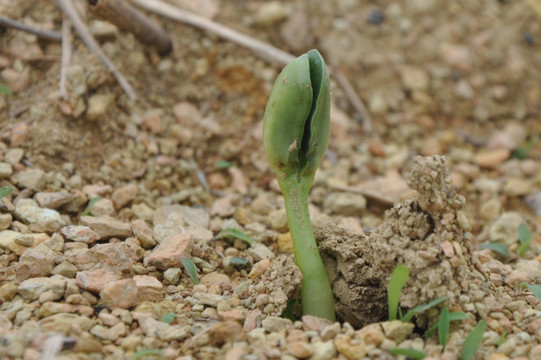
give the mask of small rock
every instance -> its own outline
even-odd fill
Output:
[[[382,322],[381,326],[382,326],[386,336],[391,339],[399,343],[405,340],[412,332],[415,326],[411,323],[406,323],[399,320],[395,320],[391,321]]]
[[[70,225],[60,229],[60,234],[66,239],[74,241],[81,242],[88,244],[92,244],[99,240],[100,236],[88,226],[80,226]]]
[[[36,191],[41,191],[45,188],[46,184],[46,175],[44,171],[39,169],[26,169],[14,175],[18,182],[20,187],[27,188]]]
[[[341,192],[339,193],[333,193],[326,197],[323,205],[326,212],[343,215],[350,216],[359,216],[366,208],[367,201],[365,197],[359,194],[345,193]]]
[[[501,200],[497,198],[493,198],[483,203],[480,208],[479,215],[484,219],[492,222],[492,220],[496,219],[500,214],[502,206]]]
[[[99,118],[104,116],[110,106],[114,101],[115,97],[114,94],[96,94],[91,96],[88,100],[88,105],[86,114],[86,118],[91,121],[97,120]]]
[[[137,219],[131,223],[133,233],[137,238],[144,249],[150,249],[154,247],[157,243],[153,238],[152,229],[148,225],[145,220]]]
[[[130,247],[127,242],[113,242],[109,243],[96,245],[89,249],[78,254],[75,260],[75,264],[79,270],[88,270],[98,268],[112,269],[112,270],[121,272],[130,270],[134,263],[140,259],[140,257],[135,250]]]
[[[95,325],[90,331],[90,333],[103,340],[114,341],[118,340],[122,336],[126,334],[127,329],[124,323],[121,322],[110,328],[99,325]]]
[[[4,157],[4,161],[8,163],[9,164],[14,165],[20,163],[23,158],[24,154],[24,149],[20,148],[11,148],[5,153]]]
[[[117,237],[123,239],[128,237],[132,235],[131,227],[130,224],[119,221],[109,217],[105,217],[82,216],[80,219],[81,224],[88,226],[97,233],[100,237],[100,239],[105,239],[113,237]]]
[[[13,283],[5,283],[0,286],[0,303],[10,301],[17,295],[18,289],[17,285]],[[0,313],[0,317],[2,316]],[[0,329],[2,328],[0,325]]]
[[[286,17],[288,12],[284,4],[280,2],[276,1],[270,1],[263,4],[258,10],[254,16],[255,23],[263,26],[268,25],[282,21]]]
[[[174,285],[178,284],[182,271],[180,268],[170,268],[164,271],[164,278],[169,284]]]
[[[537,216],[541,216],[541,191],[536,191],[531,194],[525,197],[524,202],[531,207]]]
[[[336,355],[336,349],[332,341],[328,341],[326,342],[313,342],[312,346],[314,354],[309,360],[329,360],[333,359]]]
[[[113,272],[102,269],[95,269],[91,270],[80,271],[76,275],[76,283],[81,289],[92,292],[98,295],[102,289],[107,285],[121,279],[120,275]]]
[[[179,267],[183,266],[182,263],[181,258],[190,258],[193,245],[192,237],[188,234],[182,234],[163,241],[150,255],[144,258],[144,266],[148,266],[150,265],[155,266],[159,269],[164,270],[174,267]]]
[[[509,150],[505,149],[496,149],[494,150],[483,150],[479,152],[475,155],[475,160],[479,166],[483,168],[496,169],[500,166],[509,158],[511,154]]]
[[[504,189],[504,193],[510,196],[524,196],[530,194],[532,191],[532,186],[530,182],[522,178],[509,178],[506,182]]]
[[[518,270],[514,270],[507,276],[505,280],[506,284],[512,288],[519,288],[522,284],[526,283],[530,283],[532,279],[531,280],[530,274],[526,271]]]
[[[354,344],[347,338],[339,336],[334,339],[334,344],[339,353],[343,356],[348,360],[360,360],[364,358],[366,354],[366,349],[364,345],[358,344]]]
[[[373,345],[377,347],[382,343],[385,338],[381,325],[378,323],[374,323],[365,326],[356,332],[358,337],[367,345]]]
[[[238,322],[229,320],[218,323],[214,325],[208,329],[209,343],[211,345],[220,347],[226,343],[242,341],[247,337],[242,327]]]
[[[291,236],[292,235],[288,232],[289,233],[278,235],[277,242],[278,250],[283,253],[293,253],[294,251]]]
[[[45,208],[53,209],[57,209],[73,200],[75,196],[69,193],[65,192],[39,192],[34,195],[34,199],[36,200],[40,207]]]
[[[475,92],[467,80],[463,79],[462,79],[456,83],[455,88],[455,94],[460,98],[464,99],[469,100],[473,98],[475,94]]]
[[[119,210],[135,199],[136,195],[137,195],[138,189],[136,184],[130,184],[117,189],[112,193],[112,199],[115,209]]]
[[[150,276],[144,275],[135,275],[133,279],[137,288],[137,303],[141,303],[146,301],[155,302],[160,302],[163,298],[163,286],[161,282],[155,278]]]
[[[132,207],[133,212],[137,218],[143,220],[148,221],[152,221],[153,215],[154,210],[144,203],[139,203],[141,204],[134,204]]]
[[[274,257],[275,257],[274,253],[266,246],[262,244],[256,244],[254,243],[248,250],[248,251],[255,261],[258,261],[264,259],[270,259]]]
[[[275,316],[269,316],[262,321],[262,325],[265,330],[270,333],[277,332],[279,332],[288,328],[291,328],[293,324],[292,324],[291,320],[288,319]]]
[[[310,344],[306,342],[298,341],[294,341],[296,342],[288,342],[287,345],[287,351],[296,358],[301,359],[305,359],[313,355],[314,351],[311,344]]]
[[[59,300],[64,294],[66,284],[66,280],[62,277],[56,275],[50,278],[44,277],[27,279],[20,283],[18,287],[18,292],[25,300],[29,301],[33,301],[39,298],[41,294],[47,292],[51,292],[54,296],[49,300]]]
[[[67,278],[75,278],[75,277],[77,273],[77,268],[72,264],[66,261],[63,261],[63,262],[57,265],[51,272],[52,274],[59,275],[63,276]]]
[[[515,212],[505,212],[495,221],[491,225],[489,229],[489,237],[492,242],[496,242],[501,243],[505,245],[509,248],[518,242],[518,228],[521,223],[524,222],[524,218],[519,213]]]
[[[63,226],[67,225],[60,215],[56,210],[45,208],[41,208],[35,200],[31,199],[21,199],[16,202],[14,216],[20,220],[31,224],[40,222],[51,221]]]
[[[18,232],[10,230],[4,230],[0,232],[0,247],[6,249],[19,256],[23,254],[27,247],[19,244],[16,241],[17,238],[24,235]]]
[[[106,284],[100,292],[100,298],[102,303],[110,309],[120,308],[127,309],[137,305],[137,298],[138,290],[136,283],[133,279],[124,279],[122,280],[118,280],[108,284]]]
[[[12,169],[12,165],[6,162],[0,162],[0,179],[1,179],[7,178],[12,175],[13,170]]]
[[[423,69],[410,66],[402,66],[401,73],[401,78],[403,86],[408,90],[421,91],[427,91],[430,81],[428,73]]]
[[[233,285],[229,277],[225,274],[215,273],[217,272],[213,272],[200,277],[200,283],[206,286],[209,293],[216,294],[221,294],[225,291],[228,291],[232,289]]]
[[[33,277],[44,277],[49,275],[55,266],[54,257],[56,254],[43,244],[39,244],[36,248],[26,250],[19,259],[19,268],[17,275],[18,280],[27,279]]]
[[[0,214],[0,230],[5,230],[7,229],[11,226],[12,222],[12,218],[11,214]]]
[[[224,300],[224,297],[219,295],[206,293],[202,292],[194,292],[193,297],[198,300],[198,303],[204,305],[210,306],[215,308],[217,307],[219,302]]]
[[[310,315],[303,315],[302,318],[303,329],[306,331],[316,331],[320,333],[328,326],[333,324],[333,322],[329,320]]]
[[[104,197],[110,195],[112,191],[112,189],[111,185],[86,185],[82,188],[82,192],[89,198],[100,197]]]
[[[38,322],[40,327],[43,332],[67,334],[71,333],[73,328],[81,329],[79,330],[83,331],[89,331],[94,324],[95,323],[86,316],[80,316],[75,314],[67,313],[59,313],[47,317],[42,319]]]
[[[249,275],[248,276],[249,278],[255,281],[259,279],[267,270],[270,266],[270,260],[268,259],[263,259],[256,263],[252,268]]]

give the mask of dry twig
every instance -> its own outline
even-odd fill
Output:
[[[61,36],[58,32],[40,29],[23,24],[7,17],[1,14],[0,15],[0,26],[2,26],[16,29],[33,34],[37,35],[37,36],[48,40],[55,41],[61,41]]]
[[[189,12],[158,0],[131,0],[136,4],[145,9],[180,22],[193,26],[200,29],[214,33],[221,37],[253,50],[263,58],[268,61],[275,61],[283,64],[287,64],[295,58],[295,56],[270,45],[198,15],[193,14]],[[362,101],[356,93],[353,87],[345,75],[337,68],[329,67],[329,73],[334,76],[336,80],[344,90],[345,94],[353,106],[360,115],[363,129],[366,133],[372,133],[372,128],[370,116],[365,107]]]
[[[62,51],[61,64],[60,75],[59,94],[62,99],[66,99],[68,95],[66,88],[66,72],[71,60],[71,24],[69,19],[64,16],[62,23]]]
[[[114,24],[121,29],[128,31],[134,34],[137,39],[143,43],[155,47],[160,55],[166,55],[172,51],[172,41],[168,34],[160,27],[151,21],[143,14],[134,8],[123,0],[88,0],[90,7],[97,15]]]
[[[74,27],[84,43],[93,53],[97,55],[106,67],[115,77],[128,96],[132,100],[136,100],[137,96],[129,83],[126,79],[116,68],[109,58],[105,55],[92,35],[75,10],[71,0],[56,0],[59,6],[71,21]]]

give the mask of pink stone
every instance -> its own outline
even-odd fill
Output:
[[[70,225],[60,229],[60,232],[63,237],[70,240],[75,241],[83,242],[88,244],[92,244],[98,240],[99,240],[99,235],[93,230],[86,226],[78,226]]]
[[[133,277],[134,281],[138,290],[137,295],[137,303],[141,303],[146,301],[157,302],[161,301],[163,298],[163,286],[161,282],[155,278],[151,276],[143,275],[137,275]]]
[[[115,208],[117,211],[135,199],[138,190],[136,184],[130,184],[117,189],[112,193],[112,200]]]
[[[102,303],[110,309],[120,308],[127,309],[137,305],[137,296],[138,290],[136,283],[133,279],[124,279],[122,280],[118,280],[108,284],[100,291],[100,296]]]
[[[455,255],[454,249],[452,243],[448,241],[445,241],[440,245],[446,257],[451,258]]]
[[[155,250],[155,251],[148,256],[144,258],[144,266],[154,266],[161,270],[165,270],[174,267],[182,267],[182,263],[181,258],[187,258],[191,257],[191,253],[193,246],[193,240],[190,234],[181,234],[164,240]]]
[[[95,269],[93,270],[88,270],[82,271],[77,273],[76,278],[76,283],[81,289],[89,291],[97,294],[108,284],[117,280],[121,280],[121,276],[109,271],[102,269]]]

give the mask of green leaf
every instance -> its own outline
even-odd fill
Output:
[[[466,319],[468,316],[467,314],[460,312],[449,312],[449,321],[453,321]],[[427,338],[431,336],[439,326],[439,322],[437,322],[431,326],[427,331],[425,335]]]
[[[2,94],[2,93],[7,95],[10,96],[12,95],[12,91],[8,87],[0,85],[0,94]]]
[[[229,168],[234,166],[236,165],[232,162],[220,159],[221,160],[217,160],[214,166],[215,169],[217,170],[221,170]]]
[[[537,299],[541,301],[541,285],[534,285],[526,284],[526,285],[529,289],[536,297]]]
[[[8,195],[13,191],[13,188],[9,186],[5,186],[0,188],[0,199],[7,196]]]
[[[244,266],[249,264],[249,260],[242,258],[238,257],[234,257],[230,259],[230,264],[237,265],[239,265]]]
[[[292,321],[293,321],[297,320],[294,318],[295,312],[295,308],[299,306],[300,304],[298,299],[295,299],[288,301],[287,305],[283,312],[282,313],[282,317],[288,319]]]
[[[482,342],[483,335],[485,331],[486,327],[486,320],[480,321],[468,335],[464,341],[461,353],[460,360],[468,360],[472,359]]]
[[[524,145],[516,149],[511,153],[511,157],[514,158],[521,160],[525,159],[528,155],[531,148],[534,146],[538,139],[539,138],[535,137],[526,142]]]
[[[224,228],[213,238],[214,240],[221,239],[225,239],[236,238],[244,241],[251,245],[254,241],[248,236],[241,231],[233,228]]]
[[[160,349],[145,349],[147,350],[142,350],[135,353],[132,357],[133,360],[142,359],[163,359],[163,357]]]
[[[428,355],[424,352],[419,350],[408,348],[394,348],[389,350],[389,352],[393,355],[403,355],[407,357],[407,358],[411,358],[417,360],[421,360],[423,359]]]
[[[161,321],[167,323],[167,324],[171,324],[177,317],[177,314],[173,312],[167,312],[161,319]]]
[[[89,213],[92,206],[96,203],[101,200],[101,197],[95,197],[91,199],[88,204],[84,211],[82,212],[81,216],[87,216]]]
[[[409,322],[413,317],[415,315],[418,313],[422,312],[437,305],[446,300],[447,300],[447,297],[440,297],[428,303],[423,305],[419,305],[415,307],[406,313],[406,314],[401,320],[404,322]]]
[[[441,313],[440,315],[438,329],[438,339],[440,344],[445,348],[448,338],[449,334],[450,326],[449,312],[447,308],[444,308]]]
[[[509,257],[509,251],[505,245],[500,243],[490,243],[486,244],[483,244],[479,245],[479,248],[484,249],[488,249],[501,255],[504,257]]]
[[[518,250],[519,255],[523,257],[524,254],[530,247],[532,239],[532,235],[529,229],[525,223],[521,223],[518,228],[519,241],[521,245],[520,246]]]
[[[192,260],[185,258],[181,258],[184,267],[187,271],[190,276],[191,279],[193,284],[197,285],[199,283],[198,278],[197,268],[196,267]]]
[[[498,347],[502,345],[505,341],[507,335],[507,331],[504,331],[501,335],[498,342]]]
[[[400,297],[402,289],[404,285],[408,279],[409,275],[409,270],[404,264],[396,266],[391,275],[388,285],[387,293],[388,297],[388,302],[389,320],[395,320],[397,316],[397,311]]]

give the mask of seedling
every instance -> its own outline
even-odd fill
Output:
[[[460,312],[448,312],[448,316],[449,322],[466,319],[468,316],[467,314]],[[432,326],[428,329],[425,335],[427,338],[431,336],[439,327],[440,323],[440,321],[438,321]],[[440,314],[440,318],[441,320],[441,316]]]
[[[94,204],[101,200],[101,197],[95,197],[91,199],[87,205],[87,206],[82,213],[81,216],[86,216],[89,214],[90,210]]]
[[[0,85],[0,94],[5,94],[9,96],[12,95],[12,91],[8,87]]]
[[[394,348],[389,350],[389,353],[393,355],[403,355],[409,358],[417,360],[422,360],[428,355],[424,352],[419,350],[408,348]]]
[[[501,335],[498,342],[498,347],[500,346],[505,342],[507,334],[507,331],[504,331]]]
[[[499,254],[505,258],[506,258],[510,256],[508,248],[503,244],[494,242],[494,243],[481,244],[478,248],[485,249],[490,249],[490,250]]]
[[[449,335],[450,325],[449,312],[447,308],[443,308],[442,313],[441,312],[438,324],[438,339],[440,344],[445,348]]]
[[[527,286],[530,291],[534,294],[539,301],[541,301],[541,285],[522,284],[522,286]]]
[[[195,264],[189,259],[185,258],[181,258],[184,267],[188,273],[191,279],[193,284],[196,285],[199,283],[198,278],[197,270]]]
[[[233,228],[223,228],[213,239],[213,240],[230,238],[236,238],[246,242],[251,245],[253,241],[250,237],[241,231]]]
[[[216,170],[220,170],[229,168],[234,166],[236,165],[232,162],[220,159],[219,161],[218,159],[214,165],[214,167]]]
[[[316,244],[308,210],[308,195],[313,183],[316,170],[324,155],[329,141],[330,127],[330,100],[329,79],[324,61],[318,50],[311,50],[291,62],[282,70],[273,87],[265,110],[263,132],[263,139],[266,155],[277,178],[285,200],[286,209],[296,262],[303,275],[301,301],[303,313],[333,320],[335,320],[334,299],[328,277]]]
[[[230,259],[230,264],[236,265],[243,266],[249,265],[249,260],[248,260],[244,258],[236,257],[234,257]]]
[[[13,190],[13,188],[8,186],[5,186],[0,188],[0,199],[5,197],[10,194]]]
[[[522,223],[521,223],[518,228],[518,233],[520,245],[518,250],[519,256],[523,256],[526,251],[530,248],[532,239],[532,235],[529,229],[526,224]]]
[[[534,137],[529,140],[522,146],[518,148],[511,153],[511,157],[521,160],[525,159],[528,155],[531,148],[535,145],[538,140],[538,137]]]
[[[460,360],[470,360],[474,356],[482,342],[482,338],[486,328],[486,320],[480,321],[468,335],[464,341],[460,357]]]
[[[169,312],[162,316],[161,321],[166,323],[169,324],[173,323],[173,321],[177,318],[177,314],[173,312]]]
[[[149,359],[155,360],[164,359],[164,358],[160,349],[147,349],[136,352],[132,357],[133,360],[141,359],[142,360],[151,360]]]

